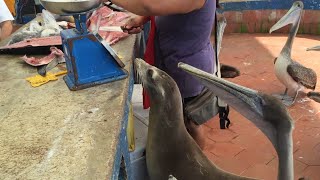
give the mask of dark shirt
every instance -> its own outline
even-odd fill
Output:
[[[213,28],[216,8],[216,0],[207,0],[201,9],[190,12],[191,13],[165,16],[156,16],[157,40],[155,44],[156,48],[156,65],[161,69],[168,73],[176,82],[180,90],[182,97],[185,98],[198,95],[202,91],[203,87],[199,82],[190,75],[178,68],[177,65],[179,62],[183,62],[210,73],[213,73],[215,63],[214,50],[210,41],[211,32]]]

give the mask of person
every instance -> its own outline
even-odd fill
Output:
[[[129,0],[112,0],[112,3],[134,14],[123,26],[124,31],[130,33],[138,33],[142,31],[143,25],[155,17],[155,32],[154,43],[155,65],[170,75],[176,82],[179,88],[182,98],[183,106],[199,95],[203,91],[204,86],[191,76],[179,69],[177,65],[180,61],[191,65],[212,74],[214,70],[215,58],[214,50],[210,40],[211,32],[214,24],[216,7],[216,0],[177,0],[173,1],[169,0]],[[205,146],[205,136],[202,125],[197,124],[195,120],[185,119],[185,124],[189,133],[203,150]]]
[[[14,19],[5,2],[3,1],[5,0],[0,0],[0,41],[6,38],[11,35],[13,27],[12,22]]]

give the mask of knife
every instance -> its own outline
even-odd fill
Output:
[[[105,48],[111,55],[115,60],[121,68],[125,67],[125,65],[121,60],[114,50],[111,47],[98,33],[98,29],[100,29],[101,14],[100,16],[99,14],[98,18],[96,27],[97,27],[92,33],[97,39]]]
[[[120,67],[123,67],[121,68],[125,67],[125,65],[116,53],[107,42],[108,41],[106,41],[97,33],[93,33],[93,34],[100,42],[111,55],[113,57]]]
[[[39,75],[40,74],[42,76],[46,76],[47,72],[56,67],[57,65],[65,62],[65,58],[63,57],[55,57],[50,63],[43,65],[37,67],[37,71]]]
[[[104,2],[104,6],[106,6],[112,10],[115,11],[122,12],[126,12],[126,10],[116,5],[109,1],[110,2]]]
[[[101,31],[106,31],[119,32],[123,32],[123,29],[119,26],[103,26],[98,29]]]

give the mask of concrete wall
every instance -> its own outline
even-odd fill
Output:
[[[246,0],[248,1],[240,0],[220,0],[220,3],[223,9],[224,14],[228,22],[225,33],[264,33],[268,32],[272,25],[276,23],[287,11],[291,7],[294,0]],[[304,3],[304,10],[300,24],[299,33],[308,34],[320,34],[320,0],[302,0]],[[287,33],[289,28],[290,27],[285,27],[275,32],[283,33]]]

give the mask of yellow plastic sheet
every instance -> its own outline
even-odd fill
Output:
[[[49,82],[50,81],[54,81],[58,79],[57,76],[63,75],[67,73],[67,71],[60,71],[62,72],[54,73],[48,72],[45,77],[41,76],[42,75],[37,75],[30,77],[26,78],[27,81],[30,82],[31,86],[34,87],[38,87]]]
[[[128,123],[126,131],[127,131],[127,135],[129,151],[131,152],[135,150],[135,145],[134,128],[134,118],[132,104],[130,104],[129,110]]]

